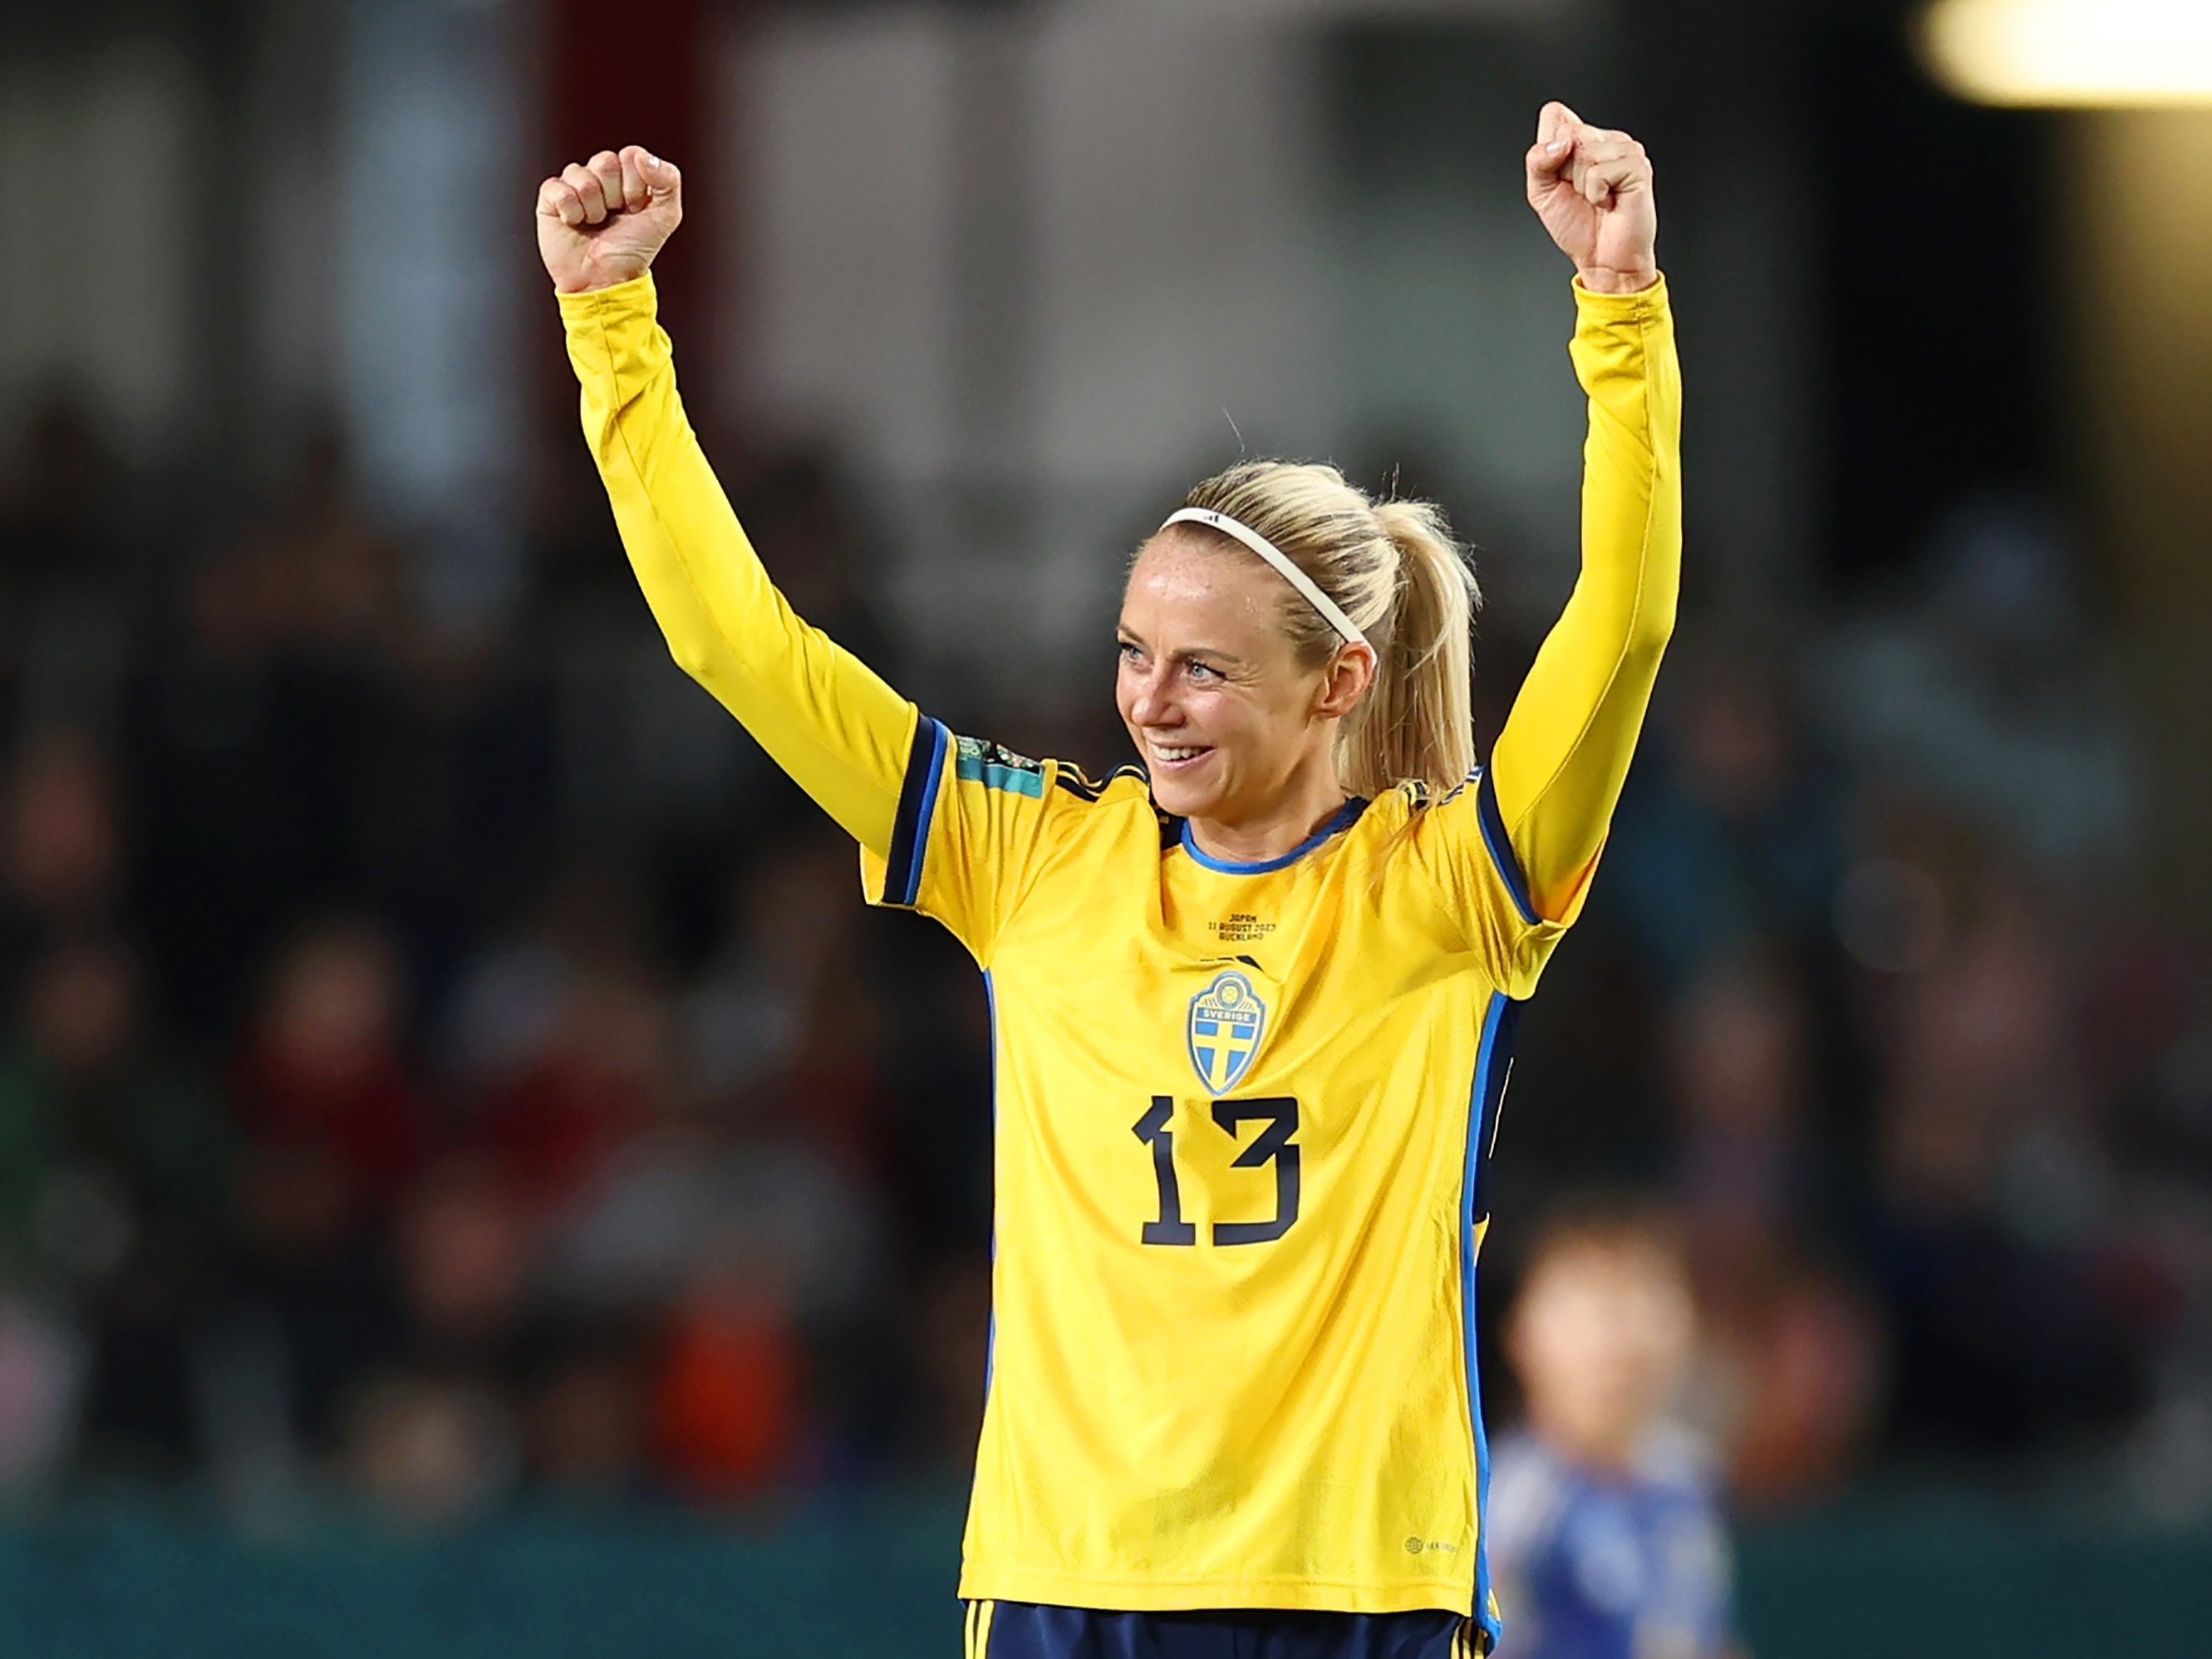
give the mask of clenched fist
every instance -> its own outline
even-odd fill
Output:
[[[560,293],[583,293],[629,281],[643,274],[682,218],[680,170],[634,144],[617,152],[600,151],[586,164],[571,164],[540,185],[537,204],[538,241],[544,264]]]
[[[1557,244],[1573,260],[1587,289],[1624,294],[1650,287],[1658,276],[1656,258],[1656,216],[1652,187],[1652,169],[1643,147],[1625,132],[1586,125],[1570,107],[1555,101],[1546,105],[1540,116],[1537,141],[1526,155],[1528,198]]]

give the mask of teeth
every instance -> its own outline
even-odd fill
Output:
[[[1173,747],[1154,744],[1154,753],[1164,761],[1178,761],[1188,758],[1206,751],[1203,746]]]

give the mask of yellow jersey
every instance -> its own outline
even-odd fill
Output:
[[[1474,1267],[1486,1220],[1482,1178],[1506,1085],[1516,1011],[1584,899],[1673,620],[1680,557],[1679,387],[1664,286],[1621,297],[1577,292],[1574,363],[1590,398],[1581,580],[1526,681],[1488,767],[1441,799],[1413,784],[1346,807],[1291,854],[1250,865],[1209,857],[1130,768],[1102,781],[948,731],[789,611],[749,548],[684,421],[648,278],[562,301],[590,440],[635,568],[677,658],[860,842],[866,896],[930,915],[958,937],[984,969],[994,1020],[995,1206],[990,1378],[960,1581],[963,1597],[1116,1608],[1455,1609],[1497,1631],[1482,1551],[1483,1435],[1474,1351]]]

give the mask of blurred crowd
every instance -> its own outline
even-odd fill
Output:
[[[665,659],[580,459],[531,529],[532,599],[494,635],[432,626],[413,604],[409,552],[362,514],[334,435],[303,431],[286,479],[250,507],[168,504],[60,405],[30,423],[0,496],[0,1494],[184,1486],[258,1526],[334,1500],[433,1525],[534,1495],[759,1506],[964,1471],[981,1413],[988,1303],[989,1059],[982,991],[964,957],[923,923],[863,910],[853,854]],[[2154,799],[2058,529],[2030,500],[1964,499],[1896,581],[1802,635],[1692,620],[1670,665],[1588,916],[1532,1007],[1504,1133],[1493,1269],[1510,1286],[1516,1231],[1557,1196],[1601,1185],[1658,1195],[1686,1240],[1699,1334],[1680,1415],[1711,1443],[1747,1510],[1804,1504],[1882,1470],[2058,1478],[2161,1515],[2212,1508],[2212,976],[2137,873]],[[894,672],[897,640],[870,606],[854,508],[827,467],[799,459],[736,470],[738,505],[800,609]],[[1479,659],[1486,733],[1547,617],[1486,622]],[[1034,747],[1047,735],[1012,708],[989,735]]]
[[[1535,1215],[1562,1189],[1620,1185],[1664,1199],[1680,1221],[1698,1305],[1698,1354],[1678,1414],[1717,1449],[1738,1507],[1753,1514],[1832,1494],[1854,1478],[1972,1479],[2177,1519],[2212,1507],[2212,967],[2143,876],[2156,784],[2140,764],[2119,676],[2084,617],[2074,556],[2051,512],[2029,497],[1996,492],[1962,498],[1891,579],[1799,633],[1692,622],[1671,659],[1580,939],[1561,952],[1528,1018],[1501,1167],[1501,1206]]]
[[[411,605],[408,550],[368,525],[330,434],[304,434],[291,478],[252,510],[175,514],[119,474],[82,422],[55,407],[32,426],[0,499],[0,1494],[180,1484],[212,1492],[246,1522],[270,1526],[335,1497],[424,1524],[486,1512],[522,1490],[747,1504],[960,1467],[980,1423],[988,1301],[988,1032],[972,970],[926,927],[862,910],[856,860],[666,660],[594,492],[556,500],[535,548],[538,599],[497,638],[433,628]],[[790,460],[744,476],[739,500],[772,542],[808,556],[790,584],[848,635],[871,628],[836,575],[847,530],[823,469]]]

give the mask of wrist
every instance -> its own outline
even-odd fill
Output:
[[[641,301],[649,307],[655,302],[649,271],[625,280],[597,280],[577,287],[555,283],[556,301],[563,314],[575,316],[602,313],[605,308],[599,303],[600,296],[605,296],[605,306],[625,311]]]
[[[636,272],[628,276],[603,274],[586,276],[555,276],[553,285],[557,295],[568,297],[577,297],[621,285],[626,282],[635,280]]]
[[[1658,283],[1660,274],[1655,263],[1627,268],[1617,268],[1601,265],[1578,266],[1577,274],[1583,288],[1593,294],[1626,295],[1644,291]]]

